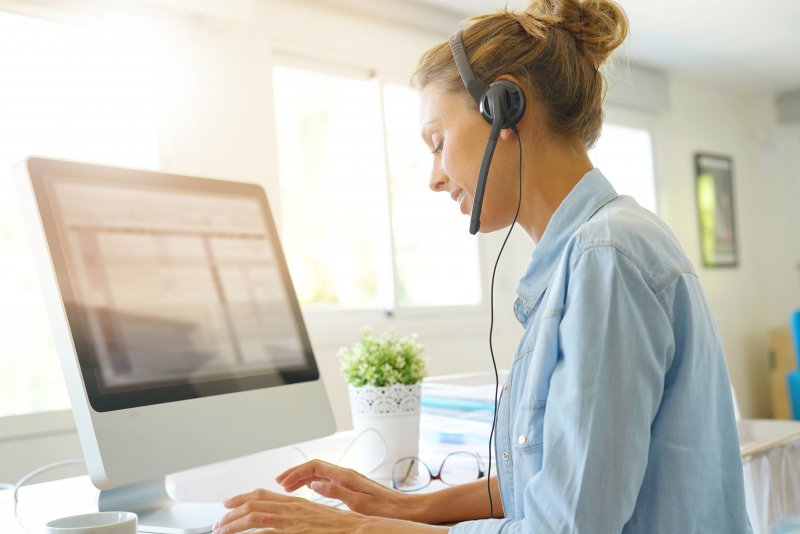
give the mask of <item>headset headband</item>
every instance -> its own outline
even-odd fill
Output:
[[[476,104],[480,107],[480,103],[483,96],[488,89],[490,85],[482,83],[476,79],[467,58],[463,43],[462,36],[463,30],[459,30],[449,37],[449,42],[456,65],[464,85]]]

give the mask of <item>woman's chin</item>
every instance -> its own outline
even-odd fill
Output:
[[[466,196],[460,201],[459,207],[459,211],[464,215],[471,215],[473,204],[472,199]]]
[[[489,220],[482,219],[480,224],[479,233],[490,233],[501,230],[507,230],[512,221],[506,221],[504,222]]]

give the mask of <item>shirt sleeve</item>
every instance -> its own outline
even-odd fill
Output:
[[[647,465],[652,426],[663,394],[664,378],[674,351],[674,338],[670,321],[658,297],[633,261],[612,245],[585,249],[572,264],[559,331],[559,358],[552,375],[543,424],[543,454],[541,470],[528,481],[525,488],[524,517],[507,521],[487,520],[458,524],[450,531],[454,533],[555,533],[620,532],[631,518]]]

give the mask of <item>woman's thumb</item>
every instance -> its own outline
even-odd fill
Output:
[[[349,505],[353,496],[353,492],[336,483],[317,480],[310,483],[309,487],[317,493],[325,497],[330,498],[337,499],[342,501]]]
[[[320,494],[322,494],[326,496],[325,493],[325,486],[329,486],[330,484],[331,483],[326,483],[316,480],[318,481],[314,481],[309,484],[310,489]]]
[[[340,498],[338,494],[340,486],[334,483],[316,480],[310,483],[309,487],[314,491],[319,494],[326,497],[335,498]]]

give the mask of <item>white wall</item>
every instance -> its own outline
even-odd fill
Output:
[[[755,186],[764,191],[759,211],[763,216],[760,221],[759,238],[762,247],[760,257],[763,279],[768,282],[764,286],[764,318],[769,327],[786,325],[788,315],[800,306],[800,224],[800,121],[781,125],[776,117],[775,100],[769,96],[752,100],[751,111],[753,140],[757,150],[759,172],[755,180]]]
[[[719,326],[727,354],[730,372],[745,417],[769,416],[766,377],[766,330],[783,322],[789,310],[800,303],[800,284],[795,270],[800,250],[797,239],[800,180],[797,161],[791,160],[789,135],[775,123],[771,97],[748,98],[672,75],[669,88],[669,110],[654,114],[656,171],[661,213],[677,234],[699,272]],[[161,108],[162,165],[166,170],[262,182],[270,195],[277,192],[275,135],[271,91],[271,62],[274,54],[311,54],[320,59],[369,68],[405,81],[422,51],[444,36],[382,20],[304,2],[236,0],[226,16],[220,16],[216,2],[193,3],[182,0],[152,0],[158,7],[147,13],[165,18],[148,36],[162,47],[164,98]],[[377,313],[348,316],[306,315],[310,333],[340,428],[350,427],[346,390],[335,356],[336,348],[354,340],[362,324],[369,323],[377,329],[392,325],[401,332],[417,331],[428,352],[431,374],[491,370],[487,339],[489,316],[486,305],[468,312],[436,311],[411,315],[399,313],[393,320]],[[699,150],[733,156],[740,266],[735,269],[713,270],[701,268],[694,197],[693,153]],[[495,352],[501,367],[507,367],[512,360],[520,330],[511,310],[517,281],[525,268],[533,248],[525,235],[516,230],[499,268],[496,289]],[[47,460],[61,460],[62,447],[74,451],[75,441],[58,428],[51,441],[41,434],[26,441],[0,441],[0,458],[20,458],[0,466],[0,480],[9,480]],[[502,235],[482,237],[483,277],[488,281]],[[795,136],[794,152],[800,146]]]
[[[770,100],[748,98],[672,75],[670,85],[671,109],[657,120],[657,159],[661,214],[676,232],[700,276],[723,341],[731,377],[744,417],[766,417],[770,415],[767,381],[766,333],[769,328],[786,323],[789,311],[800,303],[800,295],[794,268],[799,251],[790,220],[798,197],[788,186],[792,181],[788,160],[772,128],[774,109]],[[734,197],[739,265],[735,268],[703,269],[700,253],[698,226],[695,204],[693,154],[698,151],[729,155],[734,161]]]

